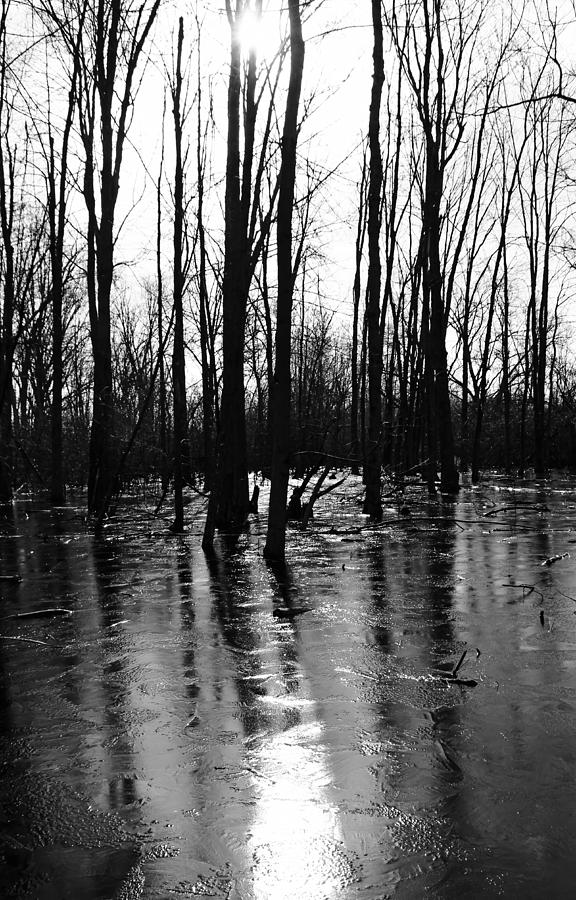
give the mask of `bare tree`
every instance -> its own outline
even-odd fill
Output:
[[[286,510],[289,472],[291,379],[290,356],[294,275],[292,259],[292,221],[294,202],[296,171],[296,154],[298,134],[298,117],[305,53],[299,0],[289,0],[290,36],[290,74],[282,137],[280,183],[277,220],[277,250],[278,284],[275,349],[272,471],[267,536],[264,554],[270,560],[283,561],[285,556]]]
[[[432,411],[428,429],[429,439],[430,468],[435,469],[435,447],[438,440],[442,490],[456,492],[460,483],[455,458],[446,343],[447,315],[441,247],[443,222],[442,207],[447,170],[461,144],[465,126],[464,117],[474,85],[473,61],[484,10],[482,3],[471,12],[458,0],[448,8],[438,0],[423,0],[403,7],[394,2],[385,19],[413,96],[422,130],[425,150],[425,168],[422,195],[422,284],[424,312],[428,319],[426,345],[428,409]]]
[[[274,188],[269,209],[259,218],[261,190],[268,159],[272,129],[275,122],[275,97],[285,50],[281,48],[275,57],[276,73],[274,77],[271,66],[265,67],[264,84],[268,90],[268,105],[264,118],[259,148],[256,148],[256,127],[258,114],[264,95],[264,88],[258,89],[258,67],[255,47],[251,47],[243,79],[240,31],[242,16],[247,6],[245,0],[237,0],[233,12],[231,0],[226,0],[226,9],[231,35],[230,64],[228,87],[228,124],[225,205],[224,268],[222,287],[223,322],[222,341],[222,390],[216,467],[203,537],[203,548],[208,551],[212,548],[215,529],[220,528],[237,533],[245,521],[249,508],[246,426],[244,361],[248,296],[255,269],[271,226],[279,182]],[[240,150],[241,123],[241,98],[243,102],[243,154]],[[262,0],[256,0],[257,15],[261,14]]]
[[[197,182],[197,217],[199,262],[197,268],[198,281],[199,337],[201,356],[204,472],[204,486],[207,491],[213,487],[215,410],[217,389],[215,369],[211,359],[210,348],[213,344],[210,334],[210,320],[209,297],[207,278],[207,253],[204,214],[205,181],[206,173],[207,136],[202,124],[203,105],[201,39],[201,29],[200,22],[197,17],[197,109],[196,150]]]
[[[183,301],[187,263],[185,256],[185,220],[183,135],[182,54],[184,31],[183,17],[179,21],[174,78],[171,86],[174,126],[175,150],[173,251],[173,296],[174,326],[172,368],[173,396],[173,460],[175,519],[171,527],[174,532],[181,532],[184,526],[183,488],[185,473],[189,468],[189,456],[186,391]]]
[[[164,281],[162,267],[162,184],[165,150],[164,132],[166,105],[166,97],[164,96],[162,119],[162,139],[161,154],[158,177],[156,184],[156,314],[158,349],[158,419],[159,423],[158,434],[158,444],[160,456],[160,471],[162,496],[166,495],[169,484],[168,445],[168,420],[165,354],[164,305]]]
[[[244,349],[246,310],[248,292],[247,275],[247,234],[253,155],[255,116],[256,56],[254,50],[250,55],[245,90],[246,121],[243,164],[241,164],[240,141],[241,124],[240,107],[242,92],[242,65],[240,35],[240,21],[245,8],[244,0],[237,0],[234,12],[230,0],[226,0],[226,9],[231,35],[228,92],[228,125],[225,212],[225,252],[223,286],[223,381],[216,479],[211,493],[203,541],[204,549],[211,550],[215,527],[239,528],[244,522],[249,506],[245,416],[244,372]]]
[[[367,155],[365,146],[363,153],[361,175],[358,193],[358,210],[357,227],[355,243],[355,270],[352,293],[353,303],[353,318],[351,344],[351,397],[350,420],[350,450],[353,461],[353,472],[358,475],[358,466],[357,461],[360,453],[359,426],[359,413],[360,385],[358,351],[360,315],[360,305],[362,297],[362,267],[367,225],[367,212],[368,208],[367,197]]]
[[[44,12],[56,26],[78,71],[77,105],[80,135],[84,152],[83,194],[87,212],[87,287],[94,366],[93,405],[88,486],[88,506],[101,522],[109,496],[116,466],[116,457],[111,341],[111,298],[114,270],[114,254],[116,238],[116,211],[125,146],[138,84],[137,73],[161,0],[139,3],[132,0],[98,0],[94,6],[83,0],[59,4],[54,0],[43,0]],[[77,41],[77,23],[81,18],[85,24]]]
[[[3,278],[2,317],[0,325],[0,503],[7,503],[12,499],[13,439],[12,406],[12,370],[15,346],[14,337],[15,297],[14,228],[15,200],[15,161],[10,139],[10,108],[7,83],[7,48],[6,41],[9,0],[2,0],[0,16],[0,222],[2,238],[2,274]]]
[[[77,33],[72,55],[72,63],[65,116],[57,156],[55,134],[49,117],[48,124],[48,150],[46,154],[48,198],[47,204],[51,271],[52,342],[53,380],[51,423],[51,501],[60,505],[65,499],[66,491],[64,478],[62,402],[63,398],[63,318],[65,251],[65,239],[67,223],[68,160],[71,134],[76,107],[80,60],[79,48],[84,26],[85,8],[81,7],[77,26]]]
[[[8,44],[10,0],[0,2],[0,269],[1,283],[0,350],[0,505],[12,500],[15,451],[13,412],[14,408],[14,362],[16,349],[25,327],[34,320],[35,315],[45,311],[48,300],[45,292],[38,308],[34,311],[32,304],[27,305],[29,296],[33,293],[36,274],[45,250],[44,232],[46,211],[37,206],[26,193],[29,169],[30,137],[28,128],[14,121],[19,104],[15,103],[19,75],[10,68]]]
[[[552,324],[551,296],[554,273],[553,252],[559,231],[564,227],[564,218],[572,212],[559,209],[562,202],[559,195],[562,185],[562,158],[569,132],[565,126],[566,105],[562,103],[555,116],[551,115],[551,100],[531,107],[532,115],[529,161],[520,180],[520,194],[524,235],[529,263],[529,295],[527,325],[529,332],[529,348],[530,358],[526,360],[531,382],[534,432],[534,467],[537,474],[544,475],[548,464],[547,415],[546,409],[549,379],[550,331]]]
[[[381,200],[383,172],[380,138],[380,113],[384,75],[382,8],[381,0],[372,0],[373,56],[373,70],[368,135],[369,153],[368,220],[367,226],[368,238],[368,265],[366,310],[368,361],[368,432],[366,454],[364,464],[364,479],[366,487],[364,510],[374,521],[382,518],[381,491],[382,414],[382,353],[381,330],[381,261],[380,256]]]

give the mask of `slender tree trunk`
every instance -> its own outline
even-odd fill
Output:
[[[84,193],[88,210],[86,253],[86,282],[90,327],[90,336],[94,366],[93,374],[92,421],[90,427],[88,471],[87,487],[88,491],[88,509],[93,512],[94,506],[95,489],[100,455],[98,443],[100,434],[99,429],[95,428],[94,410],[99,392],[99,370],[95,363],[97,350],[98,320],[98,305],[96,281],[96,225],[95,216],[91,213],[95,208],[95,202],[93,178],[93,161],[90,148],[91,144],[90,138],[86,146],[87,152],[84,175]]]
[[[172,367],[173,395],[173,461],[175,518],[170,530],[181,532],[184,528],[183,487],[186,464],[185,457],[188,445],[187,438],[187,415],[185,369],[183,304],[184,277],[183,266],[183,242],[184,216],[182,144],[182,72],[183,18],[180,16],[177,44],[175,79],[172,89],[175,147],[174,202],[173,255],[173,287],[174,329]]]
[[[504,417],[504,462],[506,474],[510,474],[512,466],[511,431],[511,399],[510,376],[510,308],[508,262],[506,247],[504,247],[503,262],[503,287],[502,342],[502,381],[501,388],[503,397]]]
[[[63,302],[62,265],[62,258],[57,217],[56,182],[54,143],[52,135],[49,136],[49,166],[48,179],[49,185],[48,210],[50,237],[51,272],[52,278],[51,290],[53,379],[51,419],[51,502],[59,505],[65,501],[65,490],[63,470],[62,400],[63,390],[63,369],[62,360],[63,338],[62,306]],[[61,163],[61,179],[65,181],[65,168],[66,164],[63,151]],[[60,199],[64,200],[61,193]]]
[[[209,491],[213,488],[214,452],[214,399],[215,391],[209,357],[209,333],[208,329],[209,303],[206,268],[207,253],[204,220],[204,189],[205,167],[204,161],[205,143],[202,139],[202,98],[201,75],[201,41],[199,32],[198,37],[198,67],[197,71],[198,83],[197,110],[197,208],[199,251],[199,267],[198,271],[200,339],[202,380],[203,451],[204,455],[204,489]]]
[[[505,255],[508,232],[508,224],[519,168],[521,155],[526,139],[516,159],[515,165],[510,184],[503,186],[500,214],[500,235],[492,272],[490,294],[488,306],[483,349],[479,375],[476,402],[476,418],[472,451],[472,479],[475,484],[480,478],[480,444],[487,394],[487,387],[490,364],[490,351],[492,343],[492,334],[497,295],[500,287],[500,269],[502,261],[506,259]],[[530,312],[533,306],[532,298],[529,303],[529,309],[527,322],[529,328]],[[533,283],[533,263],[531,263],[531,283]],[[510,325],[507,319],[506,328]]]
[[[526,470],[527,456],[526,448],[527,438],[526,430],[527,426],[528,403],[530,394],[530,368],[531,364],[530,355],[530,310],[526,317],[525,335],[524,342],[524,369],[520,419],[520,437],[519,460],[519,476],[523,478]]]
[[[367,340],[367,326],[365,310],[362,322],[362,336],[360,352],[360,393],[359,397],[360,413],[360,447],[362,460],[365,460],[367,453],[367,367],[367,357],[368,353]],[[364,486],[366,483],[366,469],[363,465],[362,479]]]
[[[383,205],[385,220],[385,263],[384,282],[380,320],[382,355],[384,350],[386,319],[393,302],[393,277],[395,269],[400,219],[398,212],[398,205],[400,182],[400,166],[403,134],[402,113],[404,98],[404,74],[401,67],[398,68],[394,118],[387,102],[387,126],[389,134],[387,142],[387,151],[385,168],[387,175],[383,191],[385,198]],[[387,464],[393,460],[395,439],[397,435],[395,427],[396,412],[394,394],[394,386],[396,374],[396,360],[400,360],[397,350],[399,345],[399,336],[396,329],[397,324],[392,309],[392,320],[394,331],[391,336],[388,360],[387,386],[385,396],[383,431],[383,460]],[[395,121],[396,131],[394,144],[392,144],[393,120]],[[408,40],[407,33],[404,40]]]
[[[2,132],[0,136],[0,219],[2,238],[3,272],[3,304],[0,341],[0,504],[10,503],[13,497],[13,468],[14,458],[12,404],[13,396],[14,318],[15,308],[15,279],[13,230],[14,208],[14,170],[12,154],[7,145],[8,137],[8,126],[2,122]],[[3,118],[5,113],[4,68],[1,75],[0,114]],[[4,33],[0,37],[5,57]]]
[[[242,67],[239,28],[243,4],[242,0],[236,0],[236,12],[232,13],[230,0],[225,1],[231,32],[231,47],[227,110],[228,122],[225,203],[225,246],[224,250],[222,355],[223,359],[222,389],[215,483],[211,492],[202,545],[206,551],[212,550],[215,528],[238,532],[244,523],[249,509],[249,496],[245,416],[244,353],[247,291],[244,281],[246,273],[245,263],[246,239],[242,232],[243,210],[241,199],[240,132],[240,104],[242,92]]]
[[[461,425],[460,436],[460,468],[462,472],[467,472],[470,464],[470,374],[471,358],[470,335],[471,291],[471,283],[474,257],[472,253],[468,260],[463,300],[464,306],[461,330],[462,348],[462,385],[460,421]]]
[[[462,388],[461,395],[460,430],[461,458],[460,467],[462,472],[467,472],[469,467],[470,453],[470,410],[469,381],[470,377],[469,370],[470,361],[469,340],[469,312],[467,306],[464,313],[464,322],[462,328]]]
[[[474,483],[478,482],[480,475],[479,467],[480,453],[480,441],[483,423],[487,393],[487,381],[490,363],[490,350],[492,343],[492,336],[493,324],[496,301],[496,284],[493,278],[492,288],[489,300],[480,375],[477,397],[477,406],[474,439],[472,451],[472,479]]]
[[[90,27],[82,36],[80,81],[82,86],[78,98],[80,132],[85,152],[84,185],[83,191],[88,215],[87,275],[91,338],[93,353],[93,413],[91,426],[88,489],[88,509],[101,524],[111,495],[119,450],[115,434],[115,420],[111,336],[111,295],[114,271],[115,217],[124,147],[134,99],[134,80],[140,57],[157,14],[160,0],[154,0],[149,8],[141,7],[137,16],[131,18],[129,8],[120,0],[97,0]],[[60,20],[51,8],[50,12],[71,50],[68,22]],[[99,168],[98,203],[95,188],[96,154]]]
[[[422,278],[422,289],[423,301],[421,321],[421,341],[423,360],[423,389],[420,395],[424,400],[424,404],[421,408],[423,421],[423,442],[426,458],[425,476],[429,494],[436,494],[436,484],[438,463],[437,456],[438,443],[437,400],[437,389],[431,345],[432,338],[431,317],[431,300],[430,281],[428,273],[428,257],[424,256],[422,262],[423,269]]]
[[[358,474],[358,460],[360,455],[359,424],[359,406],[360,384],[358,361],[359,327],[361,292],[361,276],[363,253],[367,223],[366,185],[367,181],[367,159],[365,150],[363,155],[362,170],[359,192],[359,199],[357,229],[355,251],[355,272],[353,286],[353,318],[351,360],[351,397],[350,420],[350,453],[353,461],[352,470],[354,474]]]
[[[92,432],[94,440],[92,446],[96,454],[94,463],[95,477],[92,494],[89,498],[89,508],[101,520],[114,471],[114,437],[115,425],[113,391],[111,333],[111,294],[114,264],[114,221],[117,187],[114,176],[115,164],[113,97],[116,70],[120,4],[112,7],[110,23],[105,23],[106,13],[104,0],[99,0],[97,11],[99,40],[97,44],[96,61],[97,85],[100,108],[100,125],[102,148],[100,192],[100,220],[96,235],[97,326],[93,335],[94,365],[94,394]],[[109,53],[105,53],[105,33],[108,25]]]
[[[539,124],[540,143],[543,149],[542,174],[544,184],[542,202],[543,206],[542,260],[542,272],[540,282],[538,313],[534,325],[534,358],[533,367],[534,389],[533,403],[534,417],[534,456],[535,470],[538,475],[544,475],[548,466],[550,441],[546,403],[547,387],[548,383],[550,298],[551,266],[551,256],[554,230],[553,226],[563,143],[560,138],[556,138],[556,148],[552,145],[549,117],[542,115]]]
[[[405,369],[406,375],[405,451],[404,466],[407,471],[423,459],[424,449],[423,445],[424,425],[422,419],[424,412],[423,397],[426,393],[424,372],[424,364],[426,356],[425,343],[429,321],[428,308],[420,310],[420,296],[424,259],[423,236],[421,231],[418,246],[408,275],[409,303],[407,326],[407,340]],[[422,301],[427,301],[424,293]]]
[[[405,453],[405,433],[407,402],[407,384],[406,353],[404,353],[402,323],[400,313],[400,307],[403,301],[401,296],[397,303],[391,295],[390,303],[393,325],[393,351],[395,358],[395,369],[397,376],[397,395],[396,399],[397,405],[395,431],[391,451],[391,461],[397,474],[401,479]]]
[[[274,386],[274,336],[270,301],[268,275],[268,268],[270,233],[268,233],[264,245],[262,258],[261,296],[264,315],[265,331],[266,376],[267,392],[267,400],[264,455],[264,462],[263,469],[269,477],[271,473],[272,447],[273,392]]]
[[[72,78],[68,95],[68,103],[61,143],[59,180],[57,184],[54,142],[51,130],[49,136],[48,197],[48,211],[50,238],[52,323],[53,331],[52,347],[53,377],[51,420],[51,501],[55,504],[64,503],[66,494],[63,459],[63,419],[62,409],[63,387],[63,302],[64,242],[66,222],[66,198],[68,167],[68,151],[76,101],[76,91],[80,66],[79,48],[85,16],[86,6],[81,7],[74,53]]]
[[[283,132],[277,226],[278,291],[276,324],[272,464],[272,470],[267,537],[264,554],[269,560],[284,561],[285,555],[286,514],[289,471],[289,453],[291,385],[290,357],[291,347],[291,330],[294,280],[292,265],[292,219],[294,203],[296,168],[296,154],[298,131],[298,114],[305,54],[299,0],[289,0],[290,32],[290,74]]]
[[[424,225],[428,264],[424,272],[428,282],[430,301],[430,357],[434,375],[434,402],[435,420],[433,426],[438,432],[441,475],[441,490],[450,493],[457,493],[459,489],[459,476],[455,461],[446,341],[445,313],[442,286],[442,272],[440,252],[441,229],[440,224],[440,205],[443,188],[443,178],[436,140],[428,134],[427,139],[426,182],[424,212]]]
[[[164,108],[162,122],[162,146],[160,168],[157,185],[156,255],[156,268],[157,284],[156,311],[158,346],[158,413],[159,421],[158,444],[160,456],[160,473],[162,497],[167,492],[169,483],[167,430],[167,399],[165,361],[164,312],[163,282],[161,248],[162,242],[162,215],[161,192],[164,161],[164,121],[165,105]]]
[[[368,220],[368,265],[366,319],[367,324],[368,372],[368,433],[364,469],[365,491],[364,511],[373,521],[382,519],[381,491],[381,470],[382,408],[381,388],[382,376],[382,348],[380,318],[381,272],[380,245],[381,214],[380,210],[383,174],[380,140],[380,113],[384,73],[382,15],[381,0],[372,0],[372,20],[374,41],[373,50],[373,73],[368,134],[370,155],[369,167]]]

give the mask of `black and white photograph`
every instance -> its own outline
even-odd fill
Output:
[[[576,895],[576,0],[0,0],[0,900],[572,900]]]

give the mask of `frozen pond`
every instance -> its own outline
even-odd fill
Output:
[[[463,491],[456,503],[428,500],[421,487],[409,490],[403,504],[390,500],[382,527],[372,528],[360,514],[358,482],[330,494],[306,532],[290,530],[290,563],[285,573],[272,570],[262,559],[265,521],[252,518],[249,534],[208,560],[199,548],[203,514],[192,520],[189,533],[175,538],[143,505],[113,522],[98,539],[85,528],[78,508],[50,511],[37,502],[18,502],[12,518],[0,521],[0,897],[72,900],[214,897],[232,900],[330,900],[336,898],[572,897],[576,880],[576,483],[513,486],[498,482]]]

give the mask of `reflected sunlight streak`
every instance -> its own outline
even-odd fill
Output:
[[[352,873],[344,852],[337,807],[329,798],[327,790],[332,780],[321,741],[322,728],[318,723],[294,728],[262,745],[255,754],[254,765],[260,775],[256,787],[259,795],[250,844],[254,861],[253,876],[254,897],[264,900],[284,900],[288,897],[297,897],[301,900],[315,900],[339,896],[344,886],[350,882]]]

